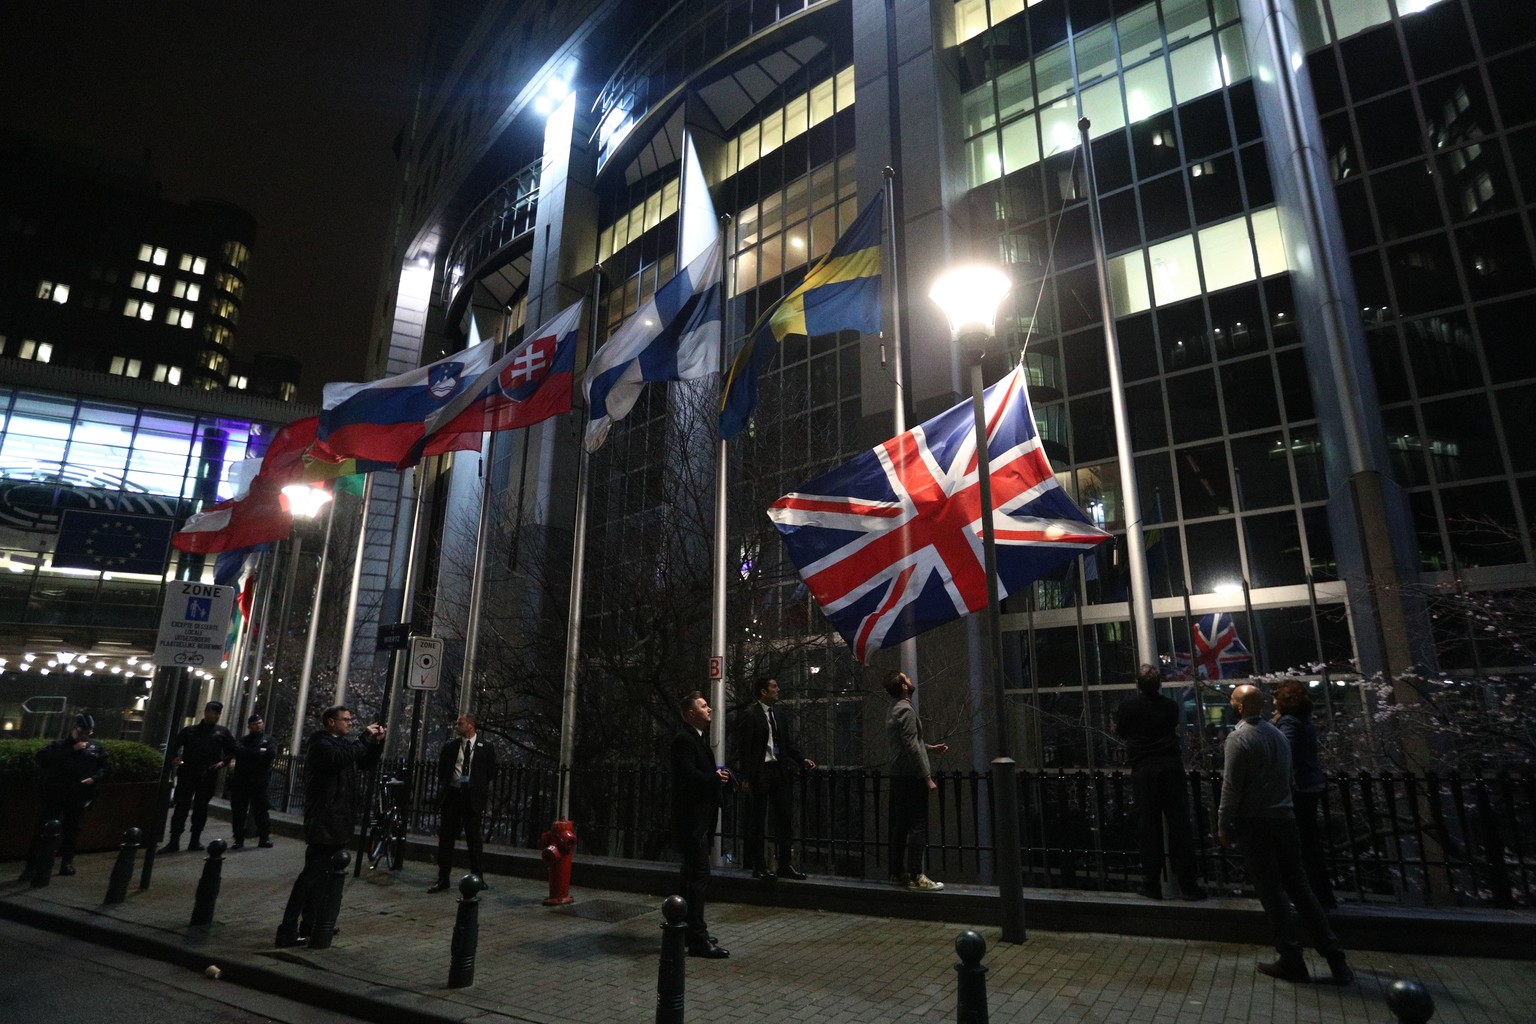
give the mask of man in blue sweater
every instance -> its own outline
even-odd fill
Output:
[[[1261,973],[1292,982],[1307,982],[1310,976],[1287,904],[1294,904],[1318,952],[1327,959],[1334,983],[1350,984],[1354,977],[1344,952],[1308,882],[1304,867],[1290,790],[1290,749],[1281,731],[1261,717],[1265,698],[1257,686],[1245,684],[1234,689],[1230,702],[1242,720],[1225,742],[1223,787],[1218,815],[1218,838],[1224,848],[1238,841],[1249,878],[1273,927],[1278,960],[1256,966]]]

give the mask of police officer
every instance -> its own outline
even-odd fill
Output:
[[[238,739],[230,787],[230,804],[233,829],[233,849],[243,849],[248,809],[254,816],[259,848],[271,848],[268,791],[271,770],[276,750],[275,740],[264,731],[264,720],[260,714],[252,714],[248,720],[248,732]]]
[[[191,818],[189,852],[205,849],[199,838],[206,822],[208,804],[215,791],[218,772],[235,753],[236,744],[230,731],[218,723],[224,706],[218,701],[209,701],[205,706],[203,718],[198,722],[179,731],[172,740],[168,752],[176,769],[175,799],[168,843],[158,852],[164,855],[180,851],[180,838],[190,810]]]
[[[56,819],[60,822],[59,875],[71,876],[76,873],[73,858],[83,811],[91,804],[108,769],[108,754],[92,740],[95,722],[90,714],[80,714],[75,720],[69,735],[42,748],[36,755],[40,782],[40,812],[24,879],[29,880],[40,842],[43,823]]]

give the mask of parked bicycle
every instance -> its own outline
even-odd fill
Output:
[[[398,871],[403,867],[407,824],[405,808],[406,780],[391,776],[381,780],[376,788],[376,805],[369,822],[365,850],[370,870],[378,867],[383,860],[389,871]]]

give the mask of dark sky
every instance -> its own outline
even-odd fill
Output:
[[[229,201],[252,212],[259,225],[237,344],[239,352],[279,351],[303,362],[301,400],[317,402],[325,381],[360,379],[401,173],[391,147],[413,105],[420,43],[424,35],[426,0],[233,0],[132,3],[5,0],[0,7],[0,125],[142,164],[145,154],[166,198],[181,201],[203,196]]]

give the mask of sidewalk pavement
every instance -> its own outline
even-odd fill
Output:
[[[389,1024],[638,1022],[654,1020],[661,919],[658,897],[578,887],[575,904],[543,907],[543,882],[490,874],[493,889],[482,896],[475,982],[471,988],[446,989],[456,893],[426,894],[436,869],[413,861],[395,875],[381,869],[348,879],[337,936],[330,950],[275,949],[271,942],[288,890],[302,863],[302,842],[282,836],[274,849],[249,848],[226,855],[214,925],[187,926],[205,855],[183,853],[156,858],[152,886],[116,906],[102,906],[114,854],[77,856],[78,874],[37,890],[14,883],[0,885],[0,916],[201,970],[216,964],[229,981]],[[1362,951],[1350,954],[1359,979],[1351,986],[1287,984],[1256,973],[1253,965],[1273,951],[1246,943],[1032,930],[1025,944],[1001,944],[996,927],[978,927],[987,941],[988,993],[992,1022],[1139,1024],[1246,1021],[1380,1024],[1393,1018],[1384,1003],[1385,988],[1400,977],[1420,981],[1436,1000],[1435,1024],[1522,1024],[1536,1019],[1536,961]],[[708,916],[729,960],[687,960],[686,1012],[691,1018],[762,1024],[815,1020],[827,1024],[937,1024],[955,1019],[955,939],[965,926],[949,922],[712,901]],[[838,882],[838,889],[861,890],[870,909],[884,910],[898,891],[872,883]],[[1326,977],[1326,966],[1309,952],[1312,967]],[[1252,901],[1215,899],[1204,906]]]

